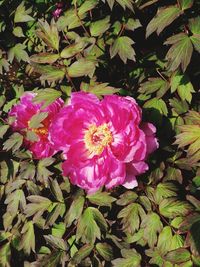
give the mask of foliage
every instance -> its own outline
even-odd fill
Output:
[[[15,266],[52,266],[113,266],[117,267],[160,266],[200,266],[200,193],[200,129],[199,83],[200,75],[199,67],[200,51],[200,2],[191,0],[172,0],[168,1],[148,0],[94,0],[62,1],[62,14],[58,17],[52,17],[58,3],[54,0],[21,1],[17,0],[0,0],[0,106],[1,110],[0,133],[0,190],[1,212],[0,237],[0,267]],[[35,102],[43,102],[44,107],[61,97],[67,102],[72,91],[80,91],[92,92],[101,98],[105,95],[116,93],[134,97],[142,108],[144,121],[151,121],[156,127],[160,147],[149,159],[150,171],[138,178],[139,186],[133,190],[126,190],[120,186],[107,192],[103,189],[92,195],[86,195],[84,191],[72,185],[61,173],[61,158],[59,153],[54,157],[41,160],[33,159],[31,153],[23,147],[23,137],[18,133],[13,133],[8,118],[8,111],[17,102],[24,91],[36,91]],[[45,112],[31,118],[30,125],[36,129],[47,115]],[[31,141],[36,138],[29,133]]]

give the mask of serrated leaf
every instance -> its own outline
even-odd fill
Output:
[[[0,249],[0,266],[5,267],[10,267],[11,253],[10,243],[8,241],[7,243],[1,246]]]
[[[9,128],[9,125],[1,125],[0,128],[0,138],[1,140]]]
[[[86,58],[82,58],[80,59],[69,66],[67,72],[68,70],[68,75],[71,77],[76,77],[87,76],[92,77],[94,73],[96,66],[96,61],[87,59]]]
[[[40,74],[41,74],[40,80],[41,79],[43,81],[47,80],[49,82],[62,81],[66,73],[65,72],[64,68],[59,68],[49,65],[43,65],[35,64],[36,63],[32,64],[34,71]]]
[[[132,234],[137,230],[139,229],[140,224],[141,220],[145,217],[146,214],[141,205],[137,203],[134,203],[130,204],[121,210],[118,215],[118,218],[122,218],[123,229],[131,234]]]
[[[142,27],[142,26],[139,20],[137,19],[135,19],[129,18],[126,24],[125,23],[125,28],[128,30],[134,31],[136,29],[140,27]]]
[[[138,195],[134,192],[132,191],[128,191],[120,195],[120,200],[119,198],[116,202],[117,205],[124,206],[130,204],[131,202],[135,202],[135,201],[138,197]]]
[[[180,234],[175,234],[172,238],[170,242],[170,250],[174,250],[180,248],[184,246],[184,240],[183,236],[179,235]]]
[[[141,88],[140,86],[139,92],[147,95],[151,94],[157,91],[157,97],[159,98],[163,96],[166,93],[170,86],[169,82],[160,78],[149,78],[147,82],[141,84]]]
[[[59,54],[56,54],[44,52],[42,53],[36,54],[31,56],[30,58],[31,62],[37,63],[41,63],[43,64],[47,63],[51,64],[57,61],[59,57]]]
[[[177,216],[186,216],[192,209],[191,205],[188,202],[184,201],[177,200],[177,198],[173,197],[165,199],[163,199],[160,204],[159,207],[159,208],[161,215],[162,215],[168,218],[174,218]]]
[[[23,142],[23,136],[18,133],[15,133],[13,134],[9,137],[7,141],[4,142],[3,147],[6,151],[10,150],[11,148],[13,152],[17,151],[21,146]]]
[[[96,95],[98,98],[102,98],[102,96],[109,95],[111,95],[120,91],[120,89],[115,88],[107,85],[109,84],[107,83],[96,83],[93,85],[94,84],[88,85],[87,83],[87,86],[83,86],[85,85],[82,81],[81,86],[81,90],[87,92],[89,92]]]
[[[124,10],[127,8],[133,11],[133,0],[116,0],[116,3],[117,1],[119,5],[121,5]]]
[[[63,58],[69,58],[74,56],[84,50],[85,46],[86,47],[88,43],[84,38],[81,39],[77,41],[79,42],[69,45],[62,50],[60,56]]]
[[[180,16],[181,12],[181,11],[178,7],[174,5],[175,6],[164,7],[160,8],[157,13],[155,17],[151,20],[147,26],[146,33],[146,37],[150,36],[152,33],[156,31],[158,35],[163,31],[163,29],[170,25],[174,20]]]
[[[200,53],[200,34],[196,35],[198,34],[193,34],[195,35],[190,36],[190,40],[191,40],[195,50],[199,53]]]
[[[71,226],[71,225],[74,220],[80,219],[78,218],[80,217],[82,213],[85,200],[83,196],[78,196],[72,203],[65,217],[65,222],[67,225],[67,227]]]
[[[180,3],[179,1],[182,10],[184,10],[188,9],[192,7],[194,1],[192,0],[180,0]]]
[[[26,254],[30,255],[31,251],[35,252],[35,240],[34,227],[32,221],[28,221],[30,222],[26,222],[23,227],[21,232],[22,234],[22,238],[20,242],[19,247],[20,250],[23,249],[25,253]]]
[[[155,193],[155,198],[157,199],[157,203],[160,203],[162,199],[170,197],[178,196],[177,195],[178,188],[175,186],[176,185],[170,182],[165,182],[163,183],[159,183],[156,188]]]
[[[60,97],[61,97],[62,93],[59,91],[52,88],[44,88],[46,89],[42,89],[37,91],[37,95],[33,98],[33,102],[37,103],[41,103],[44,102],[44,105],[43,103],[42,108],[45,108],[52,103],[57,99]]]
[[[95,8],[98,3],[96,0],[87,0],[81,3],[83,4],[79,7],[78,14],[80,16],[81,16],[87,12]]]
[[[107,206],[111,207],[111,203],[115,201],[116,200],[113,196],[112,198],[109,193],[105,192],[97,192],[97,193],[90,195],[87,196],[87,197],[91,203],[101,206]]]
[[[169,251],[171,247],[172,233],[171,228],[169,226],[165,226],[160,233],[158,239],[157,247],[161,254],[162,255],[163,255]]]
[[[166,57],[169,62],[169,69],[172,71],[176,70],[181,64],[181,66],[183,71],[185,71],[187,67],[190,62],[193,51],[193,46],[190,37],[189,38],[187,34],[181,33],[168,38],[167,41],[164,43],[167,44],[173,44],[172,45],[167,54]]]
[[[17,44],[8,51],[8,59],[10,63],[12,63],[14,58],[16,58],[18,62],[25,61],[25,62],[29,62],[29,57],[27,52],[25,51],[26,47],[24,44],[19,43]]]
[[[24,1],[22,1],[20,5],[17,8],[15,12],[14,21],[15,23],[26,22],[35,20],[29,15],[31,13],[32,9],[33,8],[30,8],[26,10],[25,8]]]
[[[54,158],[47,158],[43,159],[38,162],[37,171],[37,180],[41,181],[41,182],[45,183],[45,185],[46,187],[48,183],[48,179],[51,174],[52,176],[52,172],[49,171],[46,167],[50,166],[55,160]]]
[[[46,21],[39,20],[38,23],[39,28],[36,32],[37,36],[41,38],[46,44],[48,46],[58,51],[59,49],[59,42],[60,38],[59,37],[57,26],[54,20],[52,18],[50,26]]]
[[[65,223],[59,222],[61,223],[55,224],[54,225],[52,228],[52,235],[57,237],[62,238],[66,230],[66,226]]]
[[[141,262],[141,255],[138,253],[137,253],[135,249],[130,250],[126,249],[122,249],[121,252],[121,253],[124,258],[118,258],[112,261],[113,267],[139,267]]]
[[[178,115],[186,113],[188,111],[189,107],[186,101],[181,101],[175,98],[169,100],[170,102],[171,107],[172,107]]]
[[[113,258],[113,250],[111,246],[109,244],[105,243],[97,243],[96,246],[96,248],[98,252],[105,260],[110,262]]]
[[[46,119],[48,115],[48,112],[42,112],[38,113],[32,116],[29,122],[29,127],[33,129],[42,127],[43,126],[42,121],[43,123],[44,119]]]
[[[84,258],[85,258],[90,254],[93,249],[93,245],[87,244],[85,245],[78,250],[72,258],[71,261],[71,263],[77,265],[75,264],[80,264]]]
[[[187,261],[190,260],[190,253],[187,249],[183,248],[180,248],[169,252],[164,256],[165,260],[169,261],[175,264],[179,264]]]
[[[50,184],[50,188],[53,194],[57,201],[62,202],[64,201],[63,195],[60,187],[56,179],[52,179]]]
[[[17,189],[19,190],[16,190],[10,194],[8,194],[6,199],[4,203],[7,204],[7,212],[5,213],[4,214],[3,218],[4,228],[7,229],[12,227],[12,222],[16,215],[17,215],[19,207],[22,210],[24,210],[26,204],[26,200],[24,194],[24,193],[21,189]]]
[[[58,237],[56,237],[52,235],[44,235],[44,237],[46,241],[52,248],[61,250],[65,251],[67,250],[67,246],[66,242],[62,239]]]
[[[96,238],[101,239],[101,235],[100,228],[104,230],[107,226],[105,219],[104,219],[102,214],[96,209],[92,207],[88,207],[80,218],[77,227],[76,240],[79,240],[81,237],[83,241],[84,242],[92,244],[95,242]]]
[[[200,16],[196,17],[195,17],[189,20],[189,25],[188,25],[191,32],[195,35],[196,35],[200,34]]]
[[[149,100],[144,104],[144,108],[152,109],[150,108],[158,110],[160,114],[167,116],[168,112],[168,111],[167,107],[165,103],[162,99],[153,98]]]
[[[141,224],[141,228],[144,228],[144,238],[148,243],[150,248],[155,246],[154,245],[156,244],[157,240],[157,234],[160,233],[163,227],[163,225],[160,219],[159,215],[153,212],[148,213],[146,216],[143,220]]]
[[[110,25],[110,16],[108,16],[103,19],[93,22],[90,25],[90,32],[91,36],[97,37],[101,35],[107,31],[109,29]]]
[[[126,64],[128,58],[129,59],[135,61],[135,52],[132,46],[134,43],[134,41],[128,37],[126,36],[120,36],[122,37],[118,37],[114,42],[112,46],[110,46],[110,57],[112,58],[116,56],[118,54],[124,63]]]
[[[41,196],[35,195],[32,195],[27,197],[27,198],[31,203],[26,205],[24,213],[29,217],[35,215],[33,216],[37,215],[38,212],[40,216],[42,213],[50,207],[52,203],[50,199]]]

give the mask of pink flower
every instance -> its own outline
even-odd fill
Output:
[[[52,11],[54,12],[52,13],[54,18],[59,18],[61,13],[62,13],[62,11],[63,3],[57,3],[56,6],[57,6],[56,10]]]
[[[58,151],[53,146],[49,139],[49,127],[53,122],[55,116],[63,105],[62,99],[59,99],[42,110],[42,103],[38,104],[32,102],[33,99],[36,94],[30,92],[26,92],[21,98],[19,103],[13,106],[8,116],[16,118],[12,124],[12,129],[21,133],[24,137],[24,142],[25,144],[33,154],[35,158],[39,159],[51,156]],[[48,112],[48,116],[42,121],[43,126],[39,128],[30,128],[29,124],[32,116],[41,112]],[[26,134],[28,130],[33,132],[37,135],[38,141],[32,142],[26,139]]]
[[[69,177],[72,183],[84,189],[89,193],[97,191],[100,187],[105,185],[108,189],[118,185],[122,185],[128,188],[132,188],[137,186],[136,176],[143,173],[148,170],[148,166],[145,162],[149,154],[153,152],[158,147],[158,143],[155,137],[156,128],[150,123],[141,123],[141,110],[133,98],[129,97],[123,97],[115,95],[107,96],[101,101],[94,95],[82,92],[72,93],[71,102],[68,106],[61,109],[50,128],[51,139],[56,148],[63,151],[65,160],[62,166],[64,175]]]

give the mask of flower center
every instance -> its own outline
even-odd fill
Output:
[[[87,149],[88,149],[90,153],[94,153],[95,155],[99,155],[103,152],[104,148],[112,142],[113,138],[111,133],[106,123],[99,126],[93,125],[95,124],[90,125],[88,129],[85,133],[84,137],[84,141]]]

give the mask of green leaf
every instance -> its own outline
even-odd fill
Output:
[[[52,176],[52,172],[49,171],[46,167],[50,166],[51,165],[52,165],[55,160],[54,158],[45,158],[43,159],[38,162],[37,171],[37,180],[42,181],[40,182],[45,183],[46,187],[48,184],[48,179],[51,174]]]
[[[113,196],[112,198],[109,193],[105,192],[97,192],[97,193],[90,195],[87,196],[87,197],[91,203],[101,206],[107,206],[111,207],[111,204],[116,200]]]
[[[174,250],[180,248],[184,246],[184,240],[183,236],[179,235],[180,234],[175,234],[172,238],[170,242],[171,246],[170,245],[170,250]]]
[[[182,10],[184,10],[188,9],[192,7],[194,1],[192,0],[180,0],[180,3],[179,1]]]
[[[159,203],[165,198],[177,196],[177,194],[178,188],[175,186],[176,185],[170,182],[165,182],[163,183],[159,183],[156,188],[155,193],[155,198],[157,199],[157,203]]]
[[[160,78],[149,78],[147,82],[141,84],[141,86],[139,90],[139,92],[147,95],[151,94],[157,91],[157,97],[161,97],[166,93],[170,86],[169,82]]]
[[[63,68],[59,68],[49,65],[43,65],[35,64],[36,63],[32,64],[34,71],[42,75],[40,78],[43,81],[47,80],[49,82],[62,81],[65,75],[65,69]]]
[[[68,228],[69,227],[70,227],[72,223],[74,220],[78,220],[80,217],[82,213],[85,200],[83,196],[79,196],[75,198],[70,207],[65,217],[65,222]]]
[[[144,104],[144,106],[143,107],[148,109],[152,109],[151,108],[156,110],[159,111],[160,114],[167,116],[168,112],[168,111],[167,107],[165,103],[162,99],[153,98],[149,100]]]
[[[109,244],[105,243],[97,243],[96,246],[96,248],[98,252],[105,260],[110,262],[113,258],[113,250],[111,246]]]
[[[101,235],[100,228],[104,230],[105,232],[107,225],[107,224],[102,214],[96,209],[92,207],[88,207],[80,218],[77,227],[76,240],[79,240],[81,237],[83,241],[90,244],[92,244],[95,242],[96,238],[101,239]]]
[[[61,250],[65,251],[67,250],[67,246],[66,242],[62,239],[58,237],[56,237],[52,235],[44,235],[44,237],[46,241],[52,248]]]
[[[110,25],[110,16],[108,16],[103,19],[93,22],[90,25],[90,32],[91,36],[97,37],[101,35],[107,31],[109,29]]]
[[[19,207],[22,210],[24,210],[26,204],[26,200],[24,194],[24,193],[21,189],[17,189],[19,190],[16,190],[10,194],[8,194],[6,199],[4,203],[7,204],[7,211],[8,212],[4,213],[3,220],[4,224],[4,228],[7,229],[12,227],[12,222],[16,215],[17,215]],[[8,216],[10,216],[9,223],[10,221],[9,225],[7,220],[8,218]]]
[[[133,31],[138,28],[141,27],[142,27],[142,26],[139,20],[137,19],[135,19],[129,18],[126,24],[125,25],[125,29]]]
[[[166,254],[164,258],[165,258],[165,260],[169,261],[175,264],[179,264],[187,261],[190,260],[190,253],[187,249],[183,248],[178,248],[178,249],[171,251]]]
[[[138,197],[138,196],[135,192],[131,191],[126,191],[125,193],[121,194],[119,199],[116,202],[116,204],[121,206],[125,206],[133,202],[135,202],[135,201]]]
[[[21,60],[27,62],[29,62],[29,57],[26,51],[25,52],[26,46],[23,44],[19,43],[17,44],[8,51],[8,59],[10,63],[12,63],[14,58],[16,58],[18,62],[21,62]]]
[[[27,197],[27,198],[31,203],[26,205],[26,206],[24,213],[28,216],[26,217],[34,216],[32,215],[37,216],[39,213],[39,217],[44,211],[48,210],[52,203],[50,199],[41,196],[36,195],[32,195]]]
[[[200,34],[196,35],[195,33],[194,35],[190,36],[190,40],[191,40],[195,50],[199,53],[200,53]]]
[[[98,3],[98,1],[94,0],[85,0],[87,1],[83,1],[81,6],[80,6],[78,11],[78,15],[81,16],[87,12],[95,8]]]
[[[23,33],[23,31],[21,27],[18,26],[13,29],[13,34],[17,37],[25,37]]]
[[[72,264],[76,265],[81,263],[83,259],[87,257],[89,254],[90,256],[90,254],[93,249],[93,245],[87,244],[85,245],[78,250],[72,258],[71,261]]]
[[[116,3],[117,1],[119,5],[121,5],[124,10],[127,8],[133,11],[133,0],[116,0]]]
[[[96,61],[87,59],[86,58],[82,58],[80,59],[69,66],[67,72],[68,70],[68,74],[70,77],[74,77],[89,76],[91,78],[93,75],[95,71],[96,65]]]
[[[0,74],[3,74],[3,70],[8,71],[9,69],[10,64],[8,62],[5,58],[0,58]],[[4,100],[2,99],[6,97],[4,96],[0,96],[1,101]],[[0,106],[2,105],[1,103]]]
[[[0,266],[5,267],[10,267],[11,253],[10,243],[9,242],[5,244],[0,247]]]
[[[188,111],[189,107],[186,101],[181,101],[175,98],[169,100],[170,102],[171,107],[172,107],[178,115],[186,113]]]
[[[200,16],[196,17],[195,17],[189,20],[189,25],[188,25],[191,32],[195,35],[196,35],[200,34]]]
[[[183,71],[185,71],[187,67],[190,62],[193,51],[193,46],[190,37],[189,38],[187,34],[181,33],[168,38],[167,41],[164,43],[167,44],[173,44],[172,45],[167,54],[166,57],[169,62],[169,69],[172,71],[176,70],[181,64],[181,66]]]
[[[43,106],[42,104],[42,109],[47,107],[49,105],[55,101],[60,97],[61,97],[62,93],[59,91],[52,88],[44,88],[46,89],[42,89],[37,91],[37,95],[33,98],[33,102],[37,103],[41,103],[44,102]]]
[[[48,46],[58,51],[59,49],[59,40],[60,40],[58,31],[57,26],[54,20],[52,18],[50,26],[46,21],[39,20],[38,23],[39,28],[36,32],[37,36],[41,38],[46,44]]]
[[[13,134],[9,137],[7,141],[4,142],[3,147],[6,151],[10,150],[11,148],[13,152],[17,151],[21,146],[23,142],[23,136],[18,133],[15,133]]]
[[[51,64],[57,61],[59,57],[59,54],[56,54],[44,52],[42,53],[36,54],[31,56],[30,58],[31,62],[38,63],[43,63],[41,64],[47,63]]]
[[[152,33],[156,31],[158,35],[177,18],[181,15],[181,10],[175,5],[173,6],[159,8],[157,13],[155,17],[151,20],[147,26],[146,33],[146,37],[150,36]]]
[[[141,224],[141,227],[144,228],[144,238],[148,243],[150,248],[155,246],[154,245],[156,244],[157,240],[157,233],[160,233],[163,227],[163,225],[160,219],[159,215],[153,212],[148,213],[146,216],[143,220]]]
[[[137,267],[142,265],[140,265],[141,261],[141,255],[137,253],[135,249],[127,250],[129,249],[123,249],[121,250],[122,256],[125,258],[118,258],[112,261],[113,267]]]
[[[79,39],[78,42],[73,44],[69,45],[62,50],[60,56],[63,58],[69,58],[74,56],[79,53],[83,51],[84,49],[88,44],[89,43],[85,40],[87,39],[81,38],[83,39]]]
[[[1,125],[0,128],[0,138],[1,140],[9,128],[9,125]]]
[[[134,203],[130,204],[121,210],[118,215],[118,218],[122,218],[123,229],[131,234],[132,234],[139,229],[140,223],[141,221],[145,216],[146,215],[141,205],[137,203]]]
[[[116,56],[118,54],[124,63],[126,64],[128,58],[129,59],[135,61],[135,52],[132,46],[134,43],[134,41],[128,37],[126,36],[120,36],[122,37],[118,37],[114,42],[112,46],[110,46],[110,57],[112,58]]]
[[[43,123],[44,119],[46,119],[48,115],[48,112],[41,112],[39,113],[38,113],[32,116],[29,122],[29,127],[33,129],[43,127],[42,121]]]
[[[163,199],[160,204],[159,206],[159,210],[161,214],[162,215],[168,218],[174,218],[178,216],[186,216],[192,209],[191,205],[188,202],[184,201],[176,200],[178,199],[174,197],[170,197],[172,198]]]
[[[117,93],[121,90],[107,85],[109,84],[107,83],[100,83],[94,82],[96,83],[92,84],[89,85],[82,82],[80,87],[82,91],[88,92],[94,94],[99,98],[103,98],[101,97],[107,95],[113,95],[111,94]]]
[[[162,255],[166,254],[170,249],[171,248],[172,234],[171,228],[169,226],[165,226],[162,230],[160,234],[159,235],[158,240],[157,247],[161,254]]]
[[[30,255],[31,251],[35,252],[35,240],[34,227],[32,221],[28,221],[30,222],[26,222],[23,227],[21,232],[22,234],[22,239],[20,241],[19,248],[20,250],[23,249],[25,253],[26,254]]]
[[[66,230],[66,226],[65,223],[61,222],[57,224],[53,224],[55,225],[52,227],[52,235],[57,237],[62,238],[62,237],[64,234]]]
[[[22,1],[20,5],[17,8],[15,12],[14,21],[16,23],[24,22],[33,21],[34,19],[29,15],[32,11],[32,8],[30,8],[26,10],[25,8],[24,1]]]
[[[57,201],[62,202],[64,202],[64,198],[60,187],[56,179],[52,179],[50,185],[51,192],[52,192]]]

